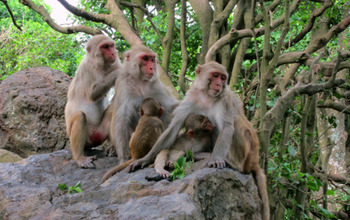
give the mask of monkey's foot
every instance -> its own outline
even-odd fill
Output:
[[[117,156],[116,150],[115,150],[114,146],[111,146],[107,148],[106,153],[108,157],[112,157]]]
[[[219,168],[224,168],[226,165],[225,161],[219,158],[217,159],[212,159],[208,162],[208,166],[210,167]]]
[[[174,162],[172,161],[168,161],[167,164],[168,167],[170,168],[174,168]]]
[[[87,157],[81,157],[76,161],[79,167],[84,168],[95,168],[94,164],[93,163],[92,164],[93,160],[97,159],[96,156],[91,156]]]
[[[161,175],[163,178],[167,178],[171,175],[170,174],[167,170],[162,169],[164,170],[157,170],[157,173]]]

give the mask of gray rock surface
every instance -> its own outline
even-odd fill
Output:
[[[13,74],[0,83],[0,149],[5,149],[15,153],[22,157],[26,157],[37,152],[51,152],[65,147],[68,140],[66,133],[64,117],[64,109],[66,101],[66,95],[70,81],[70,77],[62,72],[45,67],[33,68],[21,71]]]
[[[156,176],[153,168],[148,168],[129,173],[123,171],[113,176],[103,184],[98,187],[98,182],[107,170],[117,163],[116,157],[108,157],[100,158],[95,161],[96,169],[81,169],[72,161],[70,152],[65,149],[48,154],[34,155],[15,163],[0,163],[0,219],[51,219],[63,220],[80,219],[125,219],[129,220],[148,219],[261,219],[260,212],[261,202],[258,195],[257,188],[252,177],[248,175],[244,175],[229,168],[219,169],[205,167],[205,160],[194,163],[184,179],[172,181],[163,180],[159,182],[149,182],[145,180],[145,176]],[[69,186],[74,186],[80,180],[83,193],[69,195],[58,189],[57,183],[65,183]]]

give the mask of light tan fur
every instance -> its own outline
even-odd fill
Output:
[[[178,103],[167,88],[162,84],[158,77],[157,55],[152,50],[142,45],[136,45],[126,52],[122,70],[120,71],[120,75],[116,81],[115,86],[116,95],[113,100],[112,104],[113,108],[110,133],[111,141],[117,153],[120,163],[122,163],[130,158],[129,141],[133,132],[134,132],[139,119],[138,110],[142,101],[146,97],[151,97],[158,101],[164,109],[164,113],[161,118],[166,128],[171,121],[171,114],[174,108]],[[147,61],[141,59],[145,56],[149,57]]]
[[[228,74],[225,69],[221,64],[212,61],[197,67],[196,71],[197,75],[195,81],[178,107],[174,110],[172,122],[159,138],[149,153],[144,157],[131,163],[129,170],[132,171],[139,167],[143,167],[152,162],[158,153],[163,149],[169,149],[174,143],[176,139],[176,135],[183,126],[186,119],[189,114],[201,114],[206,116],[216,127],[213,138],[215,144],[210,158],[208,164],[211,167],[223,168],[227,163],[234,168],[241,172],[248,173],[252,173],[257,183],[259,193],[263,203],[262,214],[264,220],[269,220],[270,216],[269,207],[266,184],[266,178],[262,170],[259,165],[259,143],[257,134],[243,112],[243,104],[234,92],[229,90],[227,86],[227,82]]]
[[[81,168],[94,168],[93,162],[94,157],[84,157],[84,149],[87,147],[93,147],[102,144],[108,137],[111,114],[110,110],[107,111],[107,100],[105,95],[113,85],[118,75],[118,70],[121,66],[113,40],[106,36],[102,35],[96,35],[89,40],[86,47],[87,52],[85,58],[81,61],[76,74],[71,83],[68,90],[67,101],[65,109],[66,128],[70,141],[73,158]],[[107,48],[100,48],[104,45],[107,45]]]

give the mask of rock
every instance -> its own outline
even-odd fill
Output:
[[[254,219],[260,219],[261,201],[258,195],[257,188],[252,177],[227,168],[223,169],[204,168],[206,161],[200,161],[193,164],[191,169],[184,179],[172,181],[164,180],[157,182],[149,182],[145,180],[145,176],[155,176],[156,174],[153,168],[147,168],[131,173],[124,171],[118,173],[98,187],[98,183],[106,171],[117,163],[116,157],[99,158],[95,162],[96,169],[81,169],[72,161],[70,152],[66,150],[60,150],[49,154],[33,155],[16,163],[0,163],[0,219],[55,219],[59,220],[72,219],[125,219],[129,220],[146,219]],[[69,195],[58,189],[57,184],[64,183],[73,187],[79,180],[81,183],[82,193]]]
[[[36,152],[51,152],[65,147],[68,140],[65,127],[64,112],[68,88],[70,81],[70,77],[62,72],[45,67],[39,68],[32,68],[13,74],[0,83],[0,148],[14,152],[22,157],[26,157]]]
[[[22,158],[18,155],[6,150],[0,149],[0,163],[15,162],[22,160],[24,158]]]

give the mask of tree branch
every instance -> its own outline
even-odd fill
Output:
[[[349,16],[345,18],[339,23],[340,24],[335,25],[323,36],[313,40],[304,52],[311,54],[312,53],[320,49],[326,45],[335,35],[345,30],[350,24],[350,16]]]
[[[326,0],[322,6],[322,7],[313,11],[309,18],[308,23],[300,33],[293,39],[285,43],[284,47],[287,48],[294,45],[302,39],[303,39],[306,34],[311,30],[317,17],[321,16],[324,12],[327,9],[333,5],[333,2],[330,0]]]
[[[103,33],[99,29],[93,28],[86,26],[81,25],[68,27],[64,27],[60,26],[56,23],[53,20],[48,12],[42,5],[38,6],[30,0],[21,0],[21,4],[22,4],[28,7],[42,16],[45,22],[56,31],[66,34],[70,34],[75,33],[82,32],[93,35],[99,34]]]
[[[93,21],[96,22],[100,22],[105,23],[106,17],[109,15],[99,14],[95,14],[91,13],[79,8],[75,7],[71,5],[65,0],[56,0],[58,1],[69,11],[75,15],[86,19],[87,20]]]
[[[228,18],[236,4],[237,4],[238,0],[230,0],[223,11],[217,15],[216,15],[211,24],[210,30],[209,47],[213,44],[214,44],[217,39],[213,39],[217,36],[219,36],[219,34],[217,34],[224,23],[224,21]]]
[[[322,108],[330,108],[335,110],[346,114],[350,114],[350,106],[344,105],[343,104],[331,101],[328,100],[323,103],[318,105],[317,107]]]
[[[186,39],[186,29],[187,13],[186,0],[181,0],[181,16],[180,35],[181,49],[182,59],[182,63],[181,70],[179,75],[178,84],[182,92],[185,94],[188,88],[186,83],[185,82],[185,76],[188,65],[189,59],[187,50]]]
[[[213,44],[208,51],[205,57],[205,61],[207,62],[211,60],[214,60],[215,56],[219,50],[227,44],[228,44],[236,40],[247,37],[253,37],[252,30],[248,28],[248,29],[237,30],[233,28],[229,31],[229,33],[224,36]],[[282,24],[283,24],[285,18],[285,14],[283,14],[283,15],[271,24],[271,31],[276,29],[277,28]],[[254,30],[256,37],[262,36],[265,32],[265,27],[261,27]],[[294,0],[294,1],[289,10],[289,14],[292,15],[295,11],[297,7],[299,0]]]
[[[152,27],[155,31],[161,42],[162,41],[163,41],[162,35],[161,35],[159,30],[155,25],[151,19],[151,17],[149,11],[144,7],[138,4],[128,2],[124,1],[120,1],[120,5],[121,4],[127,7],[137,8],[143,11],[147,17],[146,17],[147,19],[150,23]]]
[[[7,9],[7,10],[9,13],[13,23],[20,31],[22,31],[21,26],[18,25],[12,12],[12,11],[7,2],[7,0],[1,0],[1,3],[2,1],[5,5]]]

